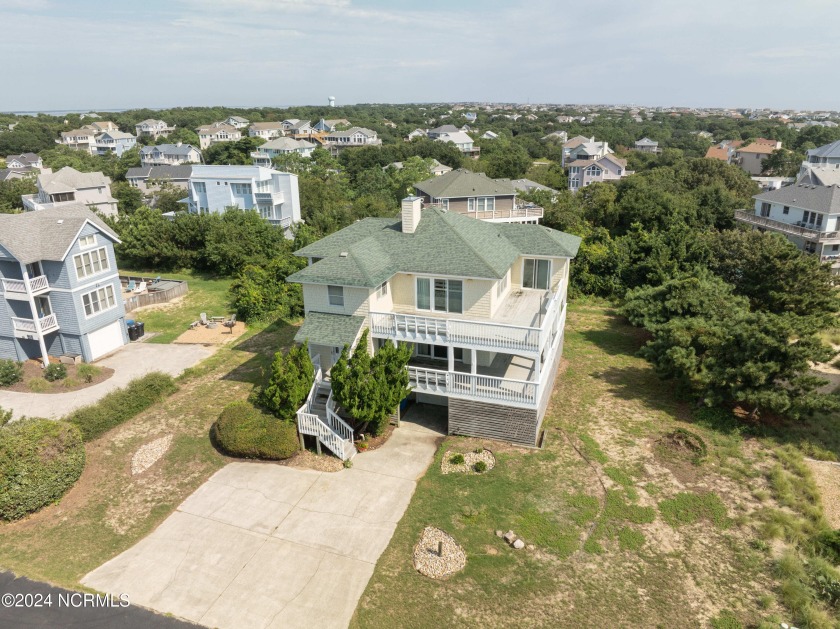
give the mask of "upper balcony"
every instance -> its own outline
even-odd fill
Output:
[[[501,305],[492,320],[483,319],[452,318],[430,315],[401,314],[392,312],[370,312],[370,328],[373,336],[392,340],[443,345],[444,344],[478,350],[508,352],[534,356],[541,352],[564,312],[565,292],[565,281],[556,293],[528,290],[512,291]]]
[[[269,204],[273,206],[279,205],[284,203],[285,199],[284,195],[282,191],[272,192],[264,192],[256,191],[254,195],[255,199],[257,205],[262,205]]]
[[[765,217],[755,215],[754,212],[747,210],[736,210],[734,220],[762,228],[814,241],[823,241],[836,239],[840,238],[840,232],[836,231],[820,231],[815,224],[805,223],[800,222],[796,223],[787,223]]]
[[[34,297],[50,291],[49,283],[45,275],[40,275],[29,280],[31,293],[27,292],[25,280],[21,280],[4,278],[0,279],[0,285],[6,298],[10,300],[28,301],[30,293]]]
[[[462,212],[463,215],[481,220],[485,220],[491,222],[533,222],[542,219],[544,214],[544,209],[534,204],[522,203],[518,203],[513,208],[503,209],[496,209],[484,211],[476,211]],[[443,205],[438,203],[424,203],[423,208],[443,208]]]
[[[16,338],[28,339],[37,337],[38,333],[35,320],[31,319],[20,318],[12,317],[12,321]],[[38,319],[42,336],[60,329],[55,314],[50,314]]]

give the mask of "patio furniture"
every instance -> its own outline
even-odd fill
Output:
[[[134,280],[129,280],[127,286],[125,290],[128,292],[133,292],[136,286],[136,285]]]
[[[132,291],[136,294],[137,294],[145,292],[147,288],[147,285],[145,281],[141,281],[139,285]]]
[[[196,328],[200,325],[200,321],[196,320],[189,325],[189,329],[191,330]]]
[[[209,323],[208,319],[207,314],[203,312],[203,313],[200,314],[200,323],[205,326]]]
[[[154,285],[155,284],[159,283],[161,280],[161,276],[157,276],[157,277],[153,279],[151,283]]]
[[[232,334],[232,331],[236,324],[236,314],[234,313],[229,320],[225,321],[224,321],[222,325],[227,328],[228,328],[229,332],[229,334]]]
[[[218,324],[213,322],[211,322],[207,324],[207,328],[210,329],[214,329],[218,327]]]
[[[211,316],[209,321],[216,323],[221,323],[225,321],[226,321],[226,317],[222,316]]]

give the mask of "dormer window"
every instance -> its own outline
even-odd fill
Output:
[[[93,234],[92,234],[81,237],[79,240],[79,245],[81,249],[86,249],[92,247],[96,245],[96,236]]]

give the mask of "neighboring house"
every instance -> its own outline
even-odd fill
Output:
[[[584,138],[581,136],[577,136],[563,145],[563,166],[568,166],[572,162],[582,160],[597,160],[613,153],[612,149],[610,149],[607,142],[599,142],[594,140],[594,138]]]
[[[410,395],[416,402],[447,407],[448,433],[505,440],[531,447],[538,445],[542,422],[558,370],[563,347],[569,267],[581,243],[578,237],[539,226],[478,221],[439,208],[421,209],[422,199],[413,196],[403,200],[401,218],[365,218],[296,252],[310,264],[286,280],[302,285],[306,318],[294,340],[307,343],[310,354],[326,375],[346,345],[354,351],[374,352],[388,343],[407,342],[413,349],[408,368]],[[323,430],[322,438],[342,459],[353,455],[352,447],[345,448],[347,436],[335,439],[329,422],[306,403],[298,415],[298,428]],[[368,347],[357,345],[365,329],[371,331]]]
[[[445,210],[478,219],[499,222],[538,223],[543,216],[543,208],[517,201],[517,192],[509,180],[488,178],[484,173],[476,173],[463,169],[457,169],[445,174],[415,184],[415,192],[423,201],[425,205],[439,206]]]
[[[570,123],[574,121],[574,118],[571,116],[564,115],[560,115],[556,117],[556,121],[561,124]]]
[[[427,131],[426,134],[428,138],[434,140],[439,138],[444,135],[460,132],[460,129],[454,125],[448,124]]]
[[[566,165],[569,171],[568,182],[569,190],[574,192],[593,183],[598,183],[610,181],[615,181],[634,173],[626,169],[627,160],[619,159],[610,153],[600,158],[594,159],[578,159]]]
[[[796,180],[792,177],[766,176],[751,176],[750,178],[759,185],[763,192],[764,191],[776,190],[784,186],[793,184]]]
[[[776,150],[782,148],[782,143],[778,141],[759,138],[746,146],[740,146],[736,147],[732,161],[751,175],[760,175],[763,171],[763,162]]]
[[[114,251],[114,243],[120,242],[115,233],[97,216],[83,205],[75,203],[38,212],[18,214],[0,214],[0,285],[3,295],[0,305],[0,358],[18,361],[40,359],[45,366],[52,357],[74,355],[89,363],[118,349],[128,342],[122,291]]]
[[[97,132],[89,129],[79,128],[81,129],[75,129],[61,133],[61,138],[56,140],[56,143],[63,145],[75,150],[80,150],[92,154],[96,154],[96,138]]]
[[[466,119],[468,123],[475,122],[477,119],[477,114],[473,112],[466,112],[462,114],[465,119]]]
[[[223,122],[233,127],[239,129],[243,129],[249,126],[249,120],[243,117],[237,116],[230,116]]]
[[[16,179],[21,179],[30,176],[32,176],[30,172],[18,170],[6,169],[0,169],[0,182],[5,181]]]
[[[382,141],[375,131],[366,128],[358,127],[353,127],[345,131],[334,131],[329,133],[324,137],[325,147],[329,149],[332,155],[336,155],[343,149],[355,147],[381,145]]]
[[[555,195],[559,194],[558,191],[551,188],[528,179],[516,179],[514,180],[510,180],[511,185],[520,193],[529,193],[535,191],[542,191],[549,192]]]
[[[322,133],[327,133],[335,130],[336,125],[329,121],[329,122],[322,118],[316,124],[312,125],[312,129],[317,132]]]
[[[97,135],[104,132],[117,131],[119,130],[118,126],[111,121],[101,121],[99,122],[93,122],[83,126],[82,129],[94,131]]]
[[[416,138],[428,137],[428,132],[430,131],[418,128],[408,134],[405,141],[410,141]]]
[[[249,127],[248,134],[251,137],[257,137],[262,138],[268,141],[284,135],[284,130],[281,122],[255,122]]]
[[[306,121],[297,121],[293,124],[287,126],[285,123],[290,121],[285,121],[283,124],[283,128],[286,133],[293,136],[308,135],[316,132],[316,131],[308,120]]]
[[[840,140],[836,142],[812,149],[807,150],[806,160],[802,162],[798,176],[798,183],[809,183],[821,185],[833,185],[840,184]]]
[[[499,138],[498,134],[490,130],[488,130],[480,137],[483,139],[489,139],[491,140]]]
[[[119,157],[125,152],[135,146],[137,141],[134,135],[117,130],[118,131],[107,131],[97,136],[95,143],[96,153],[99,155],[105,155],[112,153]]]
[[[654,154],[662,152],[658,145],[658,142],[651,139],[647,137],[643,137],[642,139],[638,140],[634,143],[634,150],[645,153],[652,153]]]
[[[735,219],[761,230],[773,231],[784,235],[803,251],[816,254],[826,261],[833,261],[834,273],[840,272],[840,195],[840,186],[835,185],[829,186],[795,184],[754,196],[755,206],[753,210],[736,210]]]
[[[107,216],[115,216],[117,212],[117,201],[111,195],[110,189],[111,179],[100,172],[83,173],[68,166],[55,172],[44,168],[36,180],[38,192],[34,194],[21,196],[25,211],[39,211],[56,207],[77,204],[81,204]]]
[[[714,159],[730,163],[734,154],[734,149],[727,145],[718,145],[716,146],[709,147],[704,157],[708,159]]]
[[[39,170],[43,168],[43,164],[40,156],[34,153],[24,153],[22,154],[6,156],[5,160],[7,169],[20,172],[28,172],[34,170]]]
[[[250,154],[254,164],[260,166],[271,167],[273,158],[282,155],[296,153],[304,157],[310,157],[312,152],[318,145],[304,140],[299,140],[288,137],[280,137],[263,144]]]
[[[440,176],[452,171],[452,168],[446,165],[442,164],[436,159],[432,158],[431,160],[430,173],[436,176]],[[394,162],[382,168],[385,170],[388,168],[393,168],[400,171],[404,166],[403,162]]]
[[[161,120],[147,119],[135,125],[135,129],[137,137],[147,137],[155,140],[160,137],[166,137],[175,130],[175,126],[170,126],[165,122]]]
[[[230,125],[225,122],[220,122],[200,127],[196,130],[199,136],[200,144],[199,148],[203,150],[216,143],[236,141],[240,140],[242,136],[239,129]]]
[[[190,213],[223,213],[227,207],[235,206],[245,210],[256,210],[267,221],[288,231],[293,224],[300,222],[300,206],[298,180],[296,175],[258,166],[208,166],[193,166],[188,189],[189,195],[186,200]]]
[[[145,146],[140,149],[141,165],[146,166],[171,165],[178,165],[190,163],[201,163],[201,154],[199,150],[191,145],[179,142],[175,144],[164,144],[149,146]]]
[[[556,131],[542,137],[541,140],[546,141],[552,141],[560,143],[566,143],[568,140],[568,133],[565,131]],[[581,135],[577,137],[582,137]]]
[[[302,121],[299,119],[286,119],[281,122],[282,128],[286,131],[288,131],[300,124]]]
[[[126,174],[126,179],[129,184],[145,193],[149,193],[159,188],[161,183],[166,182],[171,183],[180,188],[187,189],[192,171],[192,165],[159,165],[155,166],[145,166],[129,168]]]
[[[701,138],[706,139],[711,141],[714,137],[712,133],[707,131],[699,131],[695,132],[691,132],[695,135],[696,135]]]
[[[475,147],[473,138],[463,131],[442,133],[435,138],[436,141],[454,144],[459,151],[466,155],[474,158],[478,158],[480,151],[480,147]]]

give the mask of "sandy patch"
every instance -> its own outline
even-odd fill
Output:
[[[821,499],[826,518],[832,527],[836,529],[840,528],[840,464],[830,462],[805,459],[813,474],[815,482],[820,491]]]
[[[232,330],[219,323],[214,328],[200,325],[195,328],[186,331],[173,341],[174,343],[187,344],[226,344],[242,335],[246,330],[245,323],[237,321]]]

